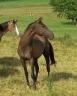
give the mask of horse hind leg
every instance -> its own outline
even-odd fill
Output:
[[[48,54],[44,52],[43,54],[46,61],[46,68],[48,73],[48,77],[50,73],[50,67],[49,60],[50,62],[49,54]]]
[[[49,55],[51,62],[51,66],[52,64],[56,65],[56,63],[54,55],[54,51],[52,46],[50,42],[49,45]]]
[[[50,71],[50,66],[49,61],[49,57],[46,57],[46,66],[48,74],[49,77]]]
[[[28,77],[28,73],[26,63],[24,58],[20,58],[21,61],[23,66],[26,78],[27,83],[28,87],[30,85],[29,82]]]

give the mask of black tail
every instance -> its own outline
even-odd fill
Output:
[[[52,46],[50,42],[49,43],[49,47],[50,51],[49,49],[50,52],[49,53],[51,64],[52,66],[52,64],[56,64],[55,58],[54,55],[54,51]]]

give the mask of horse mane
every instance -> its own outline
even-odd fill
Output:
[[[24,32],[28,32],[27,31],[33,23],[37,22],[35,21],[31,23],[27,26],[27,27]]]
[[[30,27],[30,26],[36,22],[35,20],[34,22],[30,23],[27,27],[24,32],[28,32],[27,31]],[[38,22],[44,27],[45,27],[47,26],[42,23],[43,22]]]

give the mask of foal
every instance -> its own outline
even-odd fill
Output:
[[[47,43],[45,38],[53,39],[54,37],[53,32],[48,29],[45,24],[41,23],[43,24],[39,23],[43,21],[40,20],[42,19],[40,18],[34,22],[30,24],[29,25],[22,36],[19,43],[18,50],[17,50],[20,57],[21,62],[22,62],[25,73],[26,78],[27,82],[27,85],[29,85],[28,75],[27,66],[27,62],[25,61],[30,60],[32,60],[31,69],[32,71],[31,76],[33,81],[33,85],[36,86],[36,84],[35,84],[37,80],[38,74],[39,69],[38,62],[37,62],[39,57],[42,55],[45,49],[46,43]],[[33,39],[35,35],[38,35],[43,37],[43,39],[41,39],[41,41],[37,39]],[[35,75],[34,69],[35,68],[36,73]],[[50,69],[50,65],[48,65],[49,67]]]
[[[17,22],[17,20],[11,20],[0,24],[0,42],[2,38],[2,37],[6,32],[10,31],[11,32],[15,31],[18,36],[19,34],[19,32],[16,24]]]

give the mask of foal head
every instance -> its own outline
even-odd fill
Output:
[[[17,36],[18,34],[19,36],[19,32],[16,24],[17,22],[17,20],[13,20],[15,19],[8,21],[7,24],[8,24],[7,31],[12,32],[14,32],[15,31]]]
[[[42,22],[42,18],[41,17],[34,22],[30,24],[27,28],[27,30],[30,29],[32,31],[30,32],[35,32],[35,34],[37,34],[41,36],[43,36],[50,39],[50,40],[54,38],[54,35],[52,31],[48,29],[48,27]]]

